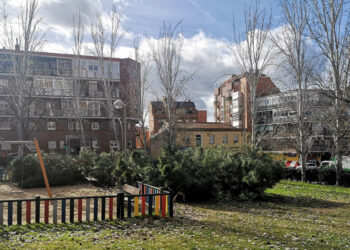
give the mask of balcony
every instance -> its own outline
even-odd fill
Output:
[[[73,70],[71,69],[52,69],[36,68],[34,71],[34,75],[52,76],[73,76]]]

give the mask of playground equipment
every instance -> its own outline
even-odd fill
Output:
[[[34,144],[38,157],[41,169],[45,183],[45,184],[48,194],[49,197],[52,198],[52,195],[49,183],[47,176],[45,167],[43,162],[41,153],[38,141],[35,137],[33,140],[34,141],[0,141],[0,144],[11,144],[22,145],[26,145],[28,148],[28,145]]]

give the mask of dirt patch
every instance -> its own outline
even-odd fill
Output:
[[[91,185],[75,185],[59,187],[52,187],[51,190],[53,197],[67,197],[88,196],[97,196],[117,194],[120,190],[116,188],[111,189],[107,189],[95,187]],[[0,200],[9,199],[26,199],[35,198],[37,195],[43,198],[48,196],[46,188],[38,188],[22,189],[13,184],[0,184]]]

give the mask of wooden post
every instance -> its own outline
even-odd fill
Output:
[[[48,180],[45,167],[42,159],[41,152],[39,146],[38,140],[35,138],[34,137],[34,142],[38,156],[39,161],[41,168],[42,173],[44,178],[45,183],[48,194],[49,197],[52,198],[52,196],[49,183]]]

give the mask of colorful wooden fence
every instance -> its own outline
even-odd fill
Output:
[[[143,198],[146,199],[146,203],[149,204],[149,203],[154,204],[157,206],[160,206],[160,210],[163,211],[168,211],[170,207],[171,205],[172,207],[172,199],[170,193],[170,192],[164,190],[164,189],[157,187],[141,182],[137,181],[138,188],[141,190],[141,194],[151,195],[153,196],[146,197]],[[156,213],[154,214],[158,215],[160,214]],[[160,194],[165,194],[163,195],[158,195]],[[163,212],[162,215],[163,217]]]
[[[1,182],[5,182],[9,181],[9,177],[8,170],[6,169],[1,168],[0,171],[0,184]]]
[[[123,192],[116,195],[102,196],[87,196],[77,197],[55,198],[43,198],[37,197],[34,199],[12,200],[0,200],[0,225],[19,225],[33,223],[68,223],[120,219],[129,218],[138,216],[157,215],[163,217],[173,217],[173,204],[171,201],[167,207],[162,202],[169,193],[142,194],[138,195],[125,195]],[[146,205],[146,200],[150,201]],[[152,203],[154,199],[156,202]]]

